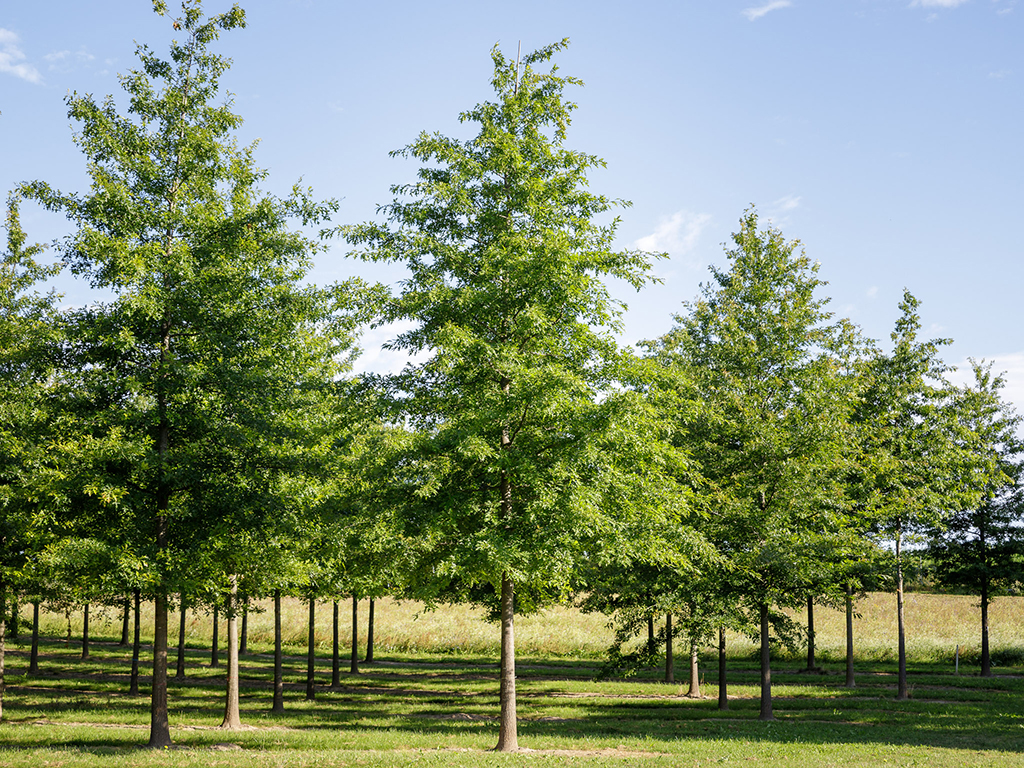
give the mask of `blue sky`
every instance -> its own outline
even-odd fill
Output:
[[[322,197],[341,198],[338,224],[373,218],[377,204],[390,201],[389,185],[411,181],[416,166],[386,154],[411,142],[421,130],[468,136],[457,114],[490,97],[490,49],[497,42],[510,56],[569,36],[573,44],[556,59],[561,71],[587,82],[570,94],[578,105],[567,144],[605,159],[608,167],[592,175],[593,190],[634,203],[622,212],[618,243],[670,252],[656,269],[664,282],[637,295],[615,288],[629,306],[622,340],[631,342],[664,334],[684,301],[694,298],[710,263],[723,263],[723,245],[750,203],[819,261],[834,311],[849,317],[871,337],[887,341],[904,286],[921,300],[925,335],[954,338],[944,359],[961,367],[968,357],[991,359],[1008,377],[1007,395],[1024,411],[1024,269],[1021,207],[1024,202],[1024,4],[1014,0],[760,0],[589,2],[434,2],[346,3],[323,0],[243,1],[249,27],[225,33],[216,49],[235,60],[222,82],[245,120],[240,141],[261,140],[256,160],[271,173],[266,188],[283,194],[300,177]],[[36,0],[5,3],[0,18],[0,190],[27,179],[43,179],[66,190],[84,190],[87,181],[63,100],[68,91],[120,97],[116,74],[135,67],[134,40],[163,53],[173,32],[146,0]],[[326,282],[358,272],[387,281],[400,278],[398,271],[373,270],[344,258],[343,244],[318,258],[314,279]],[[23,218],[32,240],[50,240],[67,230],[65,222],[29,209]],[[381,370],[396,363],[377,349],[383,333],[367,334],[363,366]],[[64,283],[69,303],[88,300],[84,287]],[[226,10],[229,4],[205,0],[208,13]]]

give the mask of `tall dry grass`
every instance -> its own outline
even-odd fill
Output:
[[[497,625],[484,619],[484,611],[467,606],[444,606],[430,612],[414,600],[399,602],[385,598],[376,602],[375,653],[452,653],[498,657],[499,633]],[[968,664],[980,655],[980,616],[976,597],[910,593],[905,600],[908,655],[918,661],[952,660],[957,646]],[[605,616],[585,614],[574,608],[556,607],[516,619],[516,644],[520,655],[580,658],[601,658],[613,639]],[[859,615],[854,622],[856,656],[863,660],[888,661],[896,657],[897,628],[895,595],[873,592],[855,603]],[[991,648],[997,663],[1024,663],[1024,597],[997,597],[990,608]],[[820,661],[838,661],[845,657],[845,615],[843,611],[816,605],[816,649]],[[287,597],[283,602],[283,640],[295,652],[301,652],[307,639],[307,603]],[[272,601],[254,603],[249,615],[249,652],[271,651],[273,639]],[[120,611],[115,608],[92,608],[91,633],[94,638],[112,639],[120,636]],[[209,646],[213,620],[208,611],[188,611],[186,629],[187,644],[196,647]],[[315,639],[320,653],[329,653],[333,639],[331,602],[317,603]],[[64,637],[67,627],[64,613],[42,613],[41,632],[50,637]],[[351,632],[351,604],[344,600],[339,607],[339,629],[342,647],[347,649]],[[732,634],[729,639],[730,655],[752,656],[756,647],[748,637]],[[360,603],[359,626],[362,648],[365,644],[368,600]],[[152,607],[145,605],[142,618],[143,638],[151,638]],[[78,642],[83,618],[78,610],[71,617],[72,640]],[[28,635],[31,607],[21,606],[22,639]],[[177,644],[177,615],[171,616],[171,645]],[[800,625],[807,621],[804,611],[791,614]],[[225,629],[222,623],[221,642],[224,646]]]

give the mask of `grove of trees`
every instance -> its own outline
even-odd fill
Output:
[[[159,0],[153,4],[178,34],[165,58],[140,45],[139,68],[121,78],[127,106],[73,93],[66,100],[91,183],[87,192],[64,192],[39,179],[10,190],[0,288],[0,706],[2,718],[4,636],[12,601],[79,611],[103,603],[123,611],[125,645],[135,615],[133,687],[138,685],[139,601],[155,604],[149,747],[171,745],[168,697],[169,616],[205,605],[227,619],[226,729],[239,729],[239,626],[251,599],[273,598],[277,613],[273,710],[282,709],[280,606],[282,594],[304,599],[335,604],[334,678],[339,677],[338,601],[368,602],[383,595],[484,605],[501,628],[499,751],[516,751],[515,616],[571,599],[613,615],[618,631],[611,667],[647,665],[678,637],[695,667],[699,647],[720,648],[720,706],[725,708],[725,628],[760,638],[762,719],[772,719],[771,648],[801,635],[786,609],[846,602],[867,585],[891,582],[897,596],[900,698],[907,696],[902,567],[908,541],[928,541],[939,581],[981,597],[982,674],[989,674],[987,605],[1023,579],[1020,418],[1002,398],[1003,378],[977,362],[973,386],[954,387],[939,353],[945,340],[921,341],[917,299],[906,291],[888,351],[831,312],[816,263],[751,208],[743,212],[724,263],[661,336],[635,351],[616,341],[624,308],[608,291],[613,278],[642,291],[660,254],[616,247],[616,201],[589,190],[587,174],[604,161],[570,148],[571,88],[580,84],[551,65],[565,40],[513,60],[494,48],[493,97],[459,116],[476,133],[466,141],[424,132],[396,154],[420,163],[415,182],[396,185],[379,221],[343,226],[331,220],[338,206],[298,187],[285,199],[263,192],[254,149],[237,145],[238,117],[219,84],[230,63],[214,51],[219,34],[246,26],[241,8],[207,17],[198,0],[185,0],[177,17]],[[315,255],[342,239],[356,259],[400,263],[409,275],[396,289],[353,280],[317,287],[306,279]],[[400,322],[407,329],[390,343],[413,360],[395,375],[350,374],[359,327]],[[20,226],[19,209],[28,203],[65,215],[71,228],[50,265]],[[86,281],[104,297],[84,307],[62,308],[46,282],[63,269]],[[316,695],[311,662],[306,697]],[[355,635],[350,670],[358,673]]]

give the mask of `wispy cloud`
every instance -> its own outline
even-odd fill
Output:
[[[684,256],[694,249],[702,232],[711,220],[711,215],[706,213],[694,213],[687,211],[678,211],[670,216],[661,218],[658,223],[654,232],[637,240],[634,245],[641,250],[656,252],[666,252],[673,256]]]
[[[913,0],[910,7],[937,8],[954,8],[969,1],[970,0]]]
[[[764,16],[772,11],[792,6],[791,0],[773,0],[761,6],[747,8],[742,11],[743,15],[750,21],[754,21]]]
[[[20,41],[17,34],[4,28],[0,28],[0,72],[10,74],[34,84],[41,84],[43,79],[39,71],[31,64],[25,62],[26,57],[20,47]]]
[[[801,197],[796,195],[787,195],[775,201],[773,207],[780,212],[788,212],[794,210],[800,206],[801,201]]]
[[[95,60],[95,56],[81,49],[77,52],[73,52],[69,50],[62,50],[47,54],[43,57],[48,63],[48,69],[51,71],[64,73],[72,71],[76,66],[90,63]]]
[[[1001,70],[989,72],[988,77],[992,79],[1002,79],[1010,75],[1012,71],[1008,69],[1003,69]]]
[[[384,344],[393,340],[400,334],[413,329],[417,324],[411,321],[402,321],[375,328],[366,330],[359,339],[359,346],[362,351],[354,363],[352,372],[357,375],[369,372],[380,374],[397,374],[408,364],[419,364],[427,361],[431,355],[429,350],[413,355],[401,350],[385,349]]]
[[[870,286],[866,292],[866,296],[870,299],[874,299],[877,297],[879,290],[879,286]]]

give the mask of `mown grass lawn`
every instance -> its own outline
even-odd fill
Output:
[[[4,722],[0,727],[0,766],[222,765],[227,766],[442,765],[681,765],[880,766],[1024,766],[1024,669],[997,666],[995,678],[979,679],[966,664],[958,676],[948,659],[936,659],[932,649],[941,642],[931,637],[911,659],[911,701],[896,702],[894,666],[884,659],[859,659],[857,688],[845,689],[842,664],[826,661],[826,675],[800,673],[801,659],[782,656],[774,666],[776,722],[758,722],[758,671],[741,644],[730,662],[730,710],[718,711],[716,668],[709,655],[702,669],[704,699],[686,699],[686,685],[660,683],[661,669],[627,679],[594,680],[601,661],[594,651],[556,647],[543,653],[528,644],[519,664],[520,754],[500,755],[488,752],[497,738],[497,662],[490,653],[377,648],[377,663],[363,666],[360,675],[343,674],[340,687],[330,689],[330,659],[320,650],[316,701],[304,701],[304,659],[298,646],[288,647],[285,715],[270,715],[272,665],[261,644],[243,658],[241,707],[246,730],[232,733],[216,729],[222,715],[224,667],[211,668],[208,648],[190,648],[187,680],[172,682],[170,696],[172,733],[177,747],[162,753],[145,750],[149,718],[147,678],[143,678],[143,697],[128,696],[129,652],[107,638],[92,645],[92,658],[80,660],[80,644],[47,638],[41,647],[41,675],[28,678],[25,635],[9,650]],[[550,631],[554,637],[572,614],[558,614]],[[829,633],[819,631],[820,647],[830,648]]]

